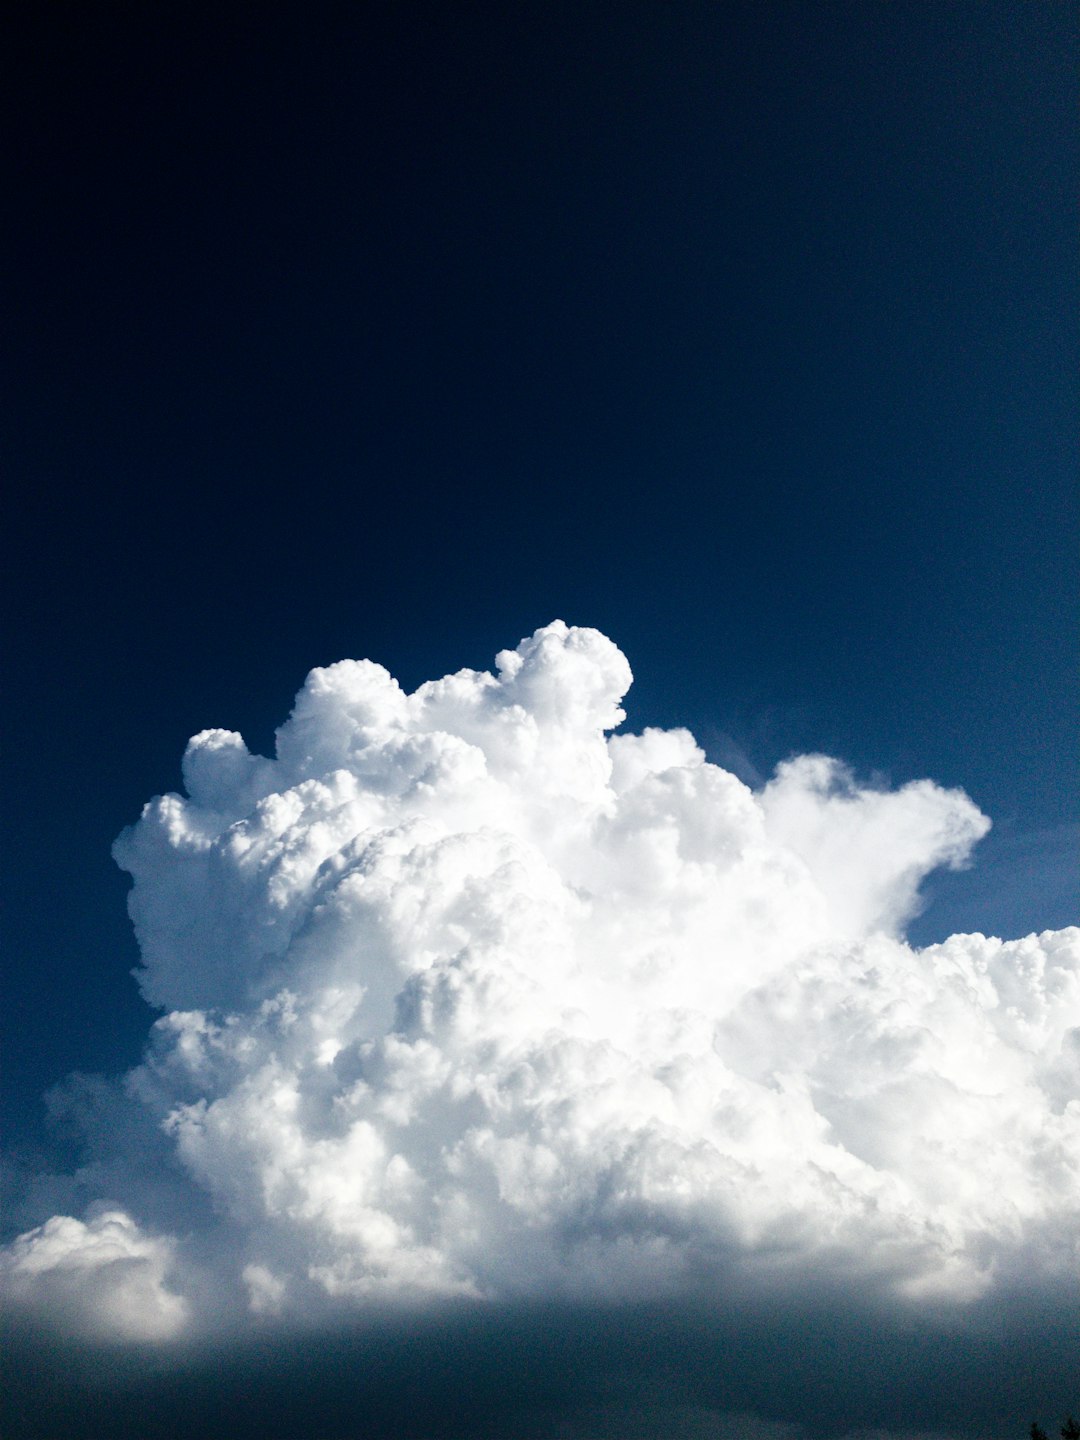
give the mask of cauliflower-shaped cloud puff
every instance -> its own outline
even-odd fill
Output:
[[[436,1296],[649,1297],[822,1263],[909,1297],[968,1298],[1023,1256],[1051,1267],[1074,1263],[1080,1186],[1080,931],[1005,942],[968,935],[916,952],[901,937],[929,869],[962,863],[989,824],[964,794],[922,781],[894,792],[860,787],[839,763],[817,755],[788,762],[758,795],[706,759],[686,730],[612,734],[631,675],[624,656],[603,634],[555,622],[497,658],[496,674],[462,671],[406,694],[380,665],[349,661],[311,673],[270,759],[250,755],[238,734],[212,729],[193,737],[183,761],[187,795],[156,798],[116,844],[117,861],[135,877],[130,906],[142,953],[142,992],[165,1012],[127,1088],[156,1114],[190,1182],[212,1197],[231,1236],[236,1288],[255,1314],[304,1312],[337,1296],[358,1304]],[[145,1251],[145,1331],[166,1334],[160,1251]],[[24,1260],[45,1244],[48,1228],[16,1243]]]
[[[143,1233],[129,1215],[118,1209],[103,1209],[86,1223],[67,1216],[54,1216],[47,1223],[19,1237],[0,1257],[0,1274],[15,1308],[46,1308],[70,1333],[123,1340],[169,1340],[184,1329],[188,1310],[185,1300],[165,1285],[174,1247],[169,1240]]]

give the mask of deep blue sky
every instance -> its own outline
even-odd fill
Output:
[[[997,823],[981,869],[942,883],[915,936],[978,928],[1017,934],[1075,919],[1076,539],[1075,13],[1063,3],[553,5],[536,5],[34,7],[7,58],[9,236],[5,448],[9,475],[7,764],[7,1100],[16,1136],[38,1114],[40,1091],[72,1068],[118,1070],[135,1061],[150,1017],[127,974],[137,957],[109,844],[150,795],[176,786],[187,735],[220,724],[266,748],[308,667],[351,655],[381,659],[408,685],[491,656],[555,615],[611,634],[636,669],[629,723],[690,724],[715,758],[751,777],[794,750],[824,749],[899,783],[919,774],[964,787]]]

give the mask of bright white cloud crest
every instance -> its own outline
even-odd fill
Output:
[[[129,1340],[166,1340],[182,1332],[188,1317],[188,1304],[168,1288],[165,1277],[172,1260],[172,1243],[146,1234],[122,1211],[103,1208],[87,1223],[62,1215],[18,1238],[0,1257],[0,1269],[8,1296],[15,1307],[43,1308],[75,1335],[109,1334]]]
[[[556,622],[497,658],[497,674],[463,671],[406,694],[380,665],[350,661],[311,672],[271,760],[249,755],[238,734],[208,729],[190,741],[183,763],[187,797],[157,798],[116,844],[117,861],[135,877],[130,907],[143,955],[142,990],[165,1013],[129,1086],[160,1117],[190,1178],[210,1194],[239,1237],[235,1279],[254,1313],[304,1311],[328,1295],[368,1300],[446,1296],[665,1294],[733,1265],[752,1275],[828,1261],[912,1296],[973,1296],[1020,1257],[1053,1268],[1077,1263],[1080,1146],[1080,931],[1003,942],[974,935],[915,952],[899,938],[922,878],[933,866],[961,864],[989,824],[964,794],[921,781],[894,792],[860,788],[839,763],[816,755],[789,762],[759,795],[706,760],[687,731],[610,735],[632,676],[623,654],[602,634]],[[17,1242],[21,1274],[66,1225],[68,1255],[100,1244],[95,1229],[61,1217]],[[162,1280],[166,1242],[141,1239],[150,1267],[145,1299]],[[146,1300],[146,1334],[164,1334],[167,1313]]]

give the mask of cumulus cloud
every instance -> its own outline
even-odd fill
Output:
[[[183,1328],[188,1314],[185,1300],[166,1286],[174,1246],[168,1240],[142,1232],[130,1216],[120,1209],[102,1209],[85,1223],[68,1216],[57,1216],[19,1237],[0,1257],[0,1270],[8,1296],[16,1309],[45,1309],[72,1334],[124,1340],[163,1340],[175,1337]]]
[[[1020,1268],[1066,1274],[1080,1255],[1080,930],[1005,942],[974,934],[916,951],[902,937],[930,869],[964,864],[989,823],[963,793],[922,781],[894,791],[859,784],[837,761],[816,755],[788,761],[759,793],[707,760],[687,730],[614,733],[631,676],[625,656],[603,634],[554,622],[497,657],[494,674],[464,670],[406,693],[380,664],[349,661],[311,672],[271,758],[250,755],[239,734],[214,728],[193,737],[183,759],[185,794],[153,799],[114,850],[134,881],[129,906],[142,952],[141,989],[163,1013],[125,1090],[168,1138],[186,1184],[213,1201],[223,1234],[217,1268],[254,1326],[276,1317],[426,1300],[649,1300],[824,1271],[912,1303],[969,1301]],[[103,1304],[115,1329],[159,1340],[210,1320],[165,1285],[171,1264],[182,1274],[187,1241],[150,1238],[116,1209],[86,1223],[60,1216],[17,1240],[6,1260],[9,1283],[77,1323]]]

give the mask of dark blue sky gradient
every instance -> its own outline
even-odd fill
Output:
[[[826,750],[899,783],[920,774],[964,787],[996,822],[982,869],[938,883],[916,938],[981,927],[1016,934],[1076,919],[1076,493],[1075,11],[1057,3],[572,5],[536,5],[33,7],[7,59],[10,150],[5,453],[9,472],[7,768],[8,863],[6,1096],[15,1136],[30,1132],[42,1090],[72,1068],[116,1071],[135,1061],[150,1017],[127,974],[137,957],[109,844],[150,795],[179,785],[179,755],[191,732],[223,724],[266,749],[308,667],[351,655],[381,659],[407,685],[492,656],[553,616],[602,628],[623,647],[636,673],[629,724],[689,724],[717,759],[753,777],[795,750]]]

